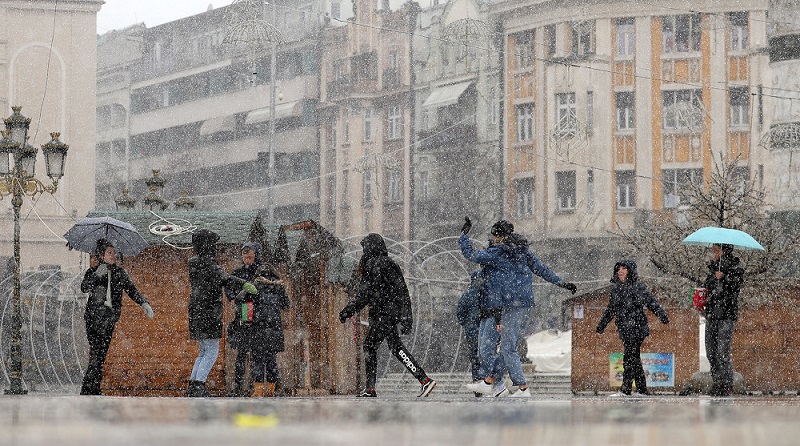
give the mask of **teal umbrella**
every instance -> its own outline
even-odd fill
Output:
[[[704,227],[694,232],[685,238],[682,243],[688,245],[709,247],[714,244],[726,244],[731,245],[735,248],[747,250],[760,250],[765,251],[765,248],[751,236],[745,232],[739,230],[716,227]]]

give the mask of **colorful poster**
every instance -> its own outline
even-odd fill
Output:
[[[646,382],[649,387],[674,387],[674,353],[642,353],[641,358],[646,377]],[[611,387],[620,387],[622,383],[623,371],[623,353],[609,353],[609,383]]]

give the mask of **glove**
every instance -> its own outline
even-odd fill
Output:
[[[464,234],[468,234],[471,229],[472,225],[471,220],[468,218],[470,217],[465,217],[465,222],[462,228],[461,232]]]
[[[669,323],[669,319],[666,315],[661,319],[660,320],[663,324],[667,324]]]
[[[570,282],[562,282],[557,285],[560,287],[569,290],[573,295],[576,293],[577,289],[576,285]]]
[[[252,283],[246,282],[242,287],[242,288],[246,293],[251,294],[257,294],[258,292],[257,288]]]
[[[149,319],[153,319],[154,315],[154,312],[152,308],[149,303],[146,302],[141,306],[145,313]]]
[[[94,273],[96,277],[100,278],[106,275],[108,271],[108,266],[104,263],[100,263],[98,267],[96,269]]]
[[[596,329],[596,332],[600,334],[602,334],[604,331],[604,329],[598,326]]]
[[[346,321],[349,317],[345,310],[342,310],[339,314],[339,319],[341,323],[345,323]]]

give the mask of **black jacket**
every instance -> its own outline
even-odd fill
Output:
[[[89,294],[86,309],[86,313],[92,313],[95,315],[105,315],[115,322],[119,319],[121,313],[122,301],[122,294],[124,290],[130,298],[140,306],[148,302],[135,286],[126,271],[122,268],[116,265],[106,265],[108,268],[108,273],[99,278],[94,274],[98,266],[88,268],[81,283],[81,291]],[[104,303],[106,299],[106,291],[109,272],[111,284],[111,301],[112,307],[109,309]]]
[[[191,291],[188,309],[190,339],[218,339],[222,337],[223,286],[240,291],[242,286],[246,281],[227,274],[212,256],[203,255],[190,258],[188,262]]]
[[[405,330],[411,330],[413,323],[411,304],[409,292],[400,267],[390,258],[383,238],[377,234],[370,234],[361,241],[364,251],[359,267],[361,274],[359,283],[356,289],[355,299],[346,305],[338,317],[343,321],[369,306],[369,319],[370,323],[394,325],[400,324]]]
[[[740,288],[744,278],[744,271],[739,265],[741,259],[729,254],[722,256],[719,261],[713,261],[708,264],[708,274],[703,286],[708,289],[708,299],[705,310],[706,319],[717,320],[738,320],[738,299]],[[723,275],[722,279],[718,280],[715,275],[717,271],[721,271]]]
[[[638,276],[636,264],[633,260],[624,260],[616,264],[614,268],[614,275],[611,280],[613,284],[609,303],[598,324],[596,330],[602,333],[611,320],[615,319],[619,337],[623,340],[644,339],[650,334],[647,316],[644,311],[645,307],[654,313],[663,324],[668,323],[668,315],[648,290],[645,285],[638,281]],[[620,266],[625,266],[629,271],[625,282],[620,282],[617,276],[617,272]]]
[[[245,294],[241,300],[235,290],[225,288],[228,299],[236,301],[237,307],[236,319],[231,323],[238,325],[250,339],[250,344],[265,351],[282,352],[285,348],[284,335],[281,311],[288,308],[290,304],[284,285],[266,284],[255,281],[256,277],[262,277],[266,279],[275,281],[280,278],[268,268],[262,268],[256,264],[248,266],[243,266],[233,271],[231,275],[254,284],[259,291],[257,295]],[[253,322],[242,322],[241,313],[241,305],[247,302],[253,302]]]

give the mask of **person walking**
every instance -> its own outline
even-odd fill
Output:
[[[645,339],[650,333],[647,316],[644,311],[645,307],[655,314],[663,324],[667,324],[669,320],[667,314],[643,283],[639,282],[636,263],[632,260],[623,260],[615,264],[611,281],[612,285],[609,303],[602,316],[596,328],[597,333],[602,334],[610,321],[614,318],[619,336],[623,344],[623,378],[620,392],[611,396],[630,396],[634,381],[638,393],[642,395],[648,395],[645,373],[641,361],[641,346]]]
[[[421,388],[418,397],[428,397],[436,385],[436,381],[427,376],[422,367],[402,343],[397,326],[401,326],[403,334],[410,334],[413,324],[413,317],[408,289],[400,268],[389,256],[385,241],[379,234],[371,233],[362,240],[363,253],[358,266],[360,278],[359,284],[355,287],[356,291],[355,298],[343,308],[339,314],[339,319],[343,323],[369,305],[369,329],[363,345],[366,380],[366,387],[357,397],[376,397],[375,387],[377,376],[377,349],[385,338],[391,352],[411,373],[420,382]]]
[[[226,288],[227,298],[234,301],[238,307],[237,316],[230,324],[228,333],[237,332],[236,339],[235,384],[234,395],[239,396],[246,396],[250,394],[249,383],[245,383],[245,372],[250,358],[252,362],[253,397],[273,397],[280,380],[280,376],[277,361],[277,353],[284,351],[284,335],[281,311],[289,308],[289,299],[282,282],[272,267],[262,263],[260,245],[255,242],[246,242],[241,249],[243,266],[233,271],[232,275],[255,285],[258,290],[258,294],[237,293],[232,289]]]
[[[483,266],[485,280],[484,289],[487,300],[499,300],[502,306],[500,321],[494,321],[500,334],[500,354],[513,385],[518,387],[518,391],[509,396],[514,397],[531,397],[521,363],[517,348],[520,336],[530,317],[534,303],[532,280],[534,274],[551,283],[575,293],[577,288],[574,284],[564,281],[537,258],[531,251],[527,239],[514,232],[513,224],[505,220],[498,221],[491,228],[490,246],[483,250],[475,250],[470,241],[468,234],[472,226],[470,219],[466,217],[459,242],[462,253],[466,259]],[[500,372],[500,376],[485,375],[483,381],[466,385],[471,390],[484,394],[491,394],[496,380],[501,379],[505,372]],[[494,366],[496,375],[498,364],[486,364],[481,354],[481,365],[484,372]],[[484,338],[479,348],[488,350],[489,345],[484,345]]]
[[[188,309],[190,339],[198,341],[199,352],[194,364],[186,394],[189,397],[206,397],[212,396],[204,384],[219,354],[219,342],[222,337],[223,286],[236,290],[241,289],[250,294],[257,294],[257,289],[253,284],[242,279],[227,274],[216,261],[216,244],[220,238],[213,230],[201,229],[192,233],[192,245],[196,254],[188,260],[191,291]]]
[[[467,356],[470,362],[470,369],[473,382],[480,380],[481,376],[480,371],[480,362],[478,352],[478,347],[479,329],[481,320],[480,313],[480,290],[482,286],[482,270],[475,270],[470,275],[470,283],[468,289],[463,293],[458,302],[456,310],[456,316],[459,323],[462,327],[464,339],[464,345]],[[476,392],[477,397],[482,395]]]
[[[148,301],[136,287],[125,270],[116,264],[116,248],[107,240],[102,238],[97,241],[93,261],[97,260],[97,264],[88,268],[81,283],[81,291],[89,294],[84,316],[87,338],[89,345],[89,360],[80,391],[80,395],[101,395],[101,384],[104,364],[113,334],[114,328],[121,315],[123,290],[133,302],[140,305],[149,319],[154,318],[154,312]]]
[[[711,248],[713,259],[708,265],[708,274],[703,286],[708,290],[709,296],[704,312],[706,320],[705,329],[705,341],[706,353],[710,363],[712,382],[709,395],[714,396],[730,396],[733,390],[734,373],[731,354],[731,345],[736,322],[738,318],[738,298],[741,286],[744,279],[744,270],[740,266],[740,259],[733,255],[733,246],[725,244],[714,244]]]

